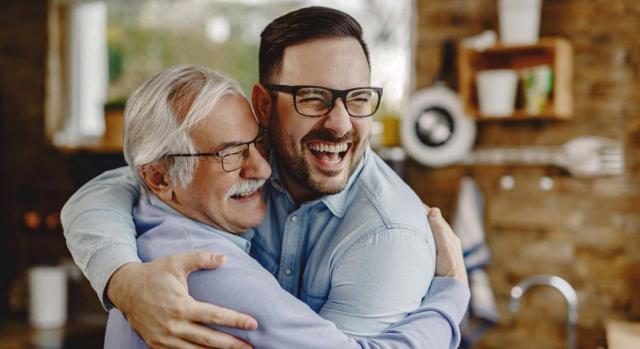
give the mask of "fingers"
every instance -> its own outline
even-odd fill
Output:
[[[252,348],[251,345],[239,339],[225,333],[219,332],[205,326],[189,323],[187,326],[175,329],[174,334],[178,337],[190,342],[193,348],[202,348],[233,349],[239,349]]]
[[[154,349],[203,349],[207,348],[207,347],[188,342],[184,340],[174,337],[170,337],[172,338],[167,338],[165,342],[161,344],[151,344],[150,347]]]
[[[431,208],[428,214],[429,223],[432,229],[436,247],[436,275],[441,276],[453,277],[468,286],[466,270],[464,263],[460,239],[453,231],[442,215],[441,211],[437,208]]]
[[[258,325],[256,320],[249,316],[235,311],[207,303],[200,302],[193,300],[187,307],[187,313],[191,315],[189,320],[202,323],[213,324],[249,330],[255,330]]]
[[[440,209],[436,207],[432,207],[434,208],[430,208],[428,214],[428,218],[431,220],[432,219],[436,222],[440,220],[442,217]]]
[[[439,208],[430,208],[428,215],[429,222],[432,228],[440,234],[445,234],[449,232],[453,233],[451,228],[443,217],[441,212]]]
[[[442,248],[453,248],[456,250],[461,250],[461,242],[457,234],[455,234],[449,224],[444,218],[439,208],[432,208],[428,216],[429,222],[432,228],[436,244],[436,249],[437,251]]]
[[[226,260],[225,256],[216,255],[203,251],[197,251],[195,252],[191,252],[179,254],[169,257],[171,259],[171,263],[177,268],[183,271],[187,274],[194,271],[202,269],[214,269],[223,265]]]

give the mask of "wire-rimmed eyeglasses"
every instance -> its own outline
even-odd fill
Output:
[[[249,154],[249,148],[251,144],[254,144],[261,154],[265,154],[266,129],[260,129],[256,137],[252,140],[248,142],[234,144],[223,149],[217,152],[182,153],[173,153],[164,155],[164,157],[170,158],[185,157],[213,157],[220,158],[223,170],[227,172],[231,172],[241,168],[247,161]]]

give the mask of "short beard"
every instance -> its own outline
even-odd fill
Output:
[[[305,135],[298,145],[291,136],[282,133],[283,128],[281,124],[279,115],[275,109],[272,109],[269,126],[269,133],[271,146],[276,156],[277,162],[281,171],[285,171],[290,176],[304,188],[315,196],[319,196],[336,194],[344,190],[360,159],[355,159],[356,153],[359,149],[361,137],[353,132],[340,138],[333,137],[329,131],[325,129],[312,131]],[[339,185],[328,186],[321,181],[314,181],[311,177],[311,171],[310,164],[306,163],[303,156],[298,157],[295,153],[304,154],[303,144],[310,139],[329,141],[333,142],[348,141],[352,142],[351,147],[348,151],[352,153],[348,174]]]

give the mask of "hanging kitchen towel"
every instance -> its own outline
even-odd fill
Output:
[[[481,192],[473,179],[464,176],[461,182],[456,211],[453,223],[453,229],[460,238],[463,251],[465,266],[467,270],[471,292],[471,297],[469,310],[462,324],[462,339],[461,348],[469,348],[492,326],[498,321],[498,313],[494,296],[488,276],[484,270],[490,259],[490,253],[485,242],[483,215],[484,215],[484,200]]]

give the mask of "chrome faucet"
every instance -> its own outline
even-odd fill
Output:
[[[526,291],[533,286],[544,285],[553,287],[559,291],[564,297],[567,303],[568,309],[567,327],[568,349],[575,349],[575,329],[578,318],[578,302],[577,295],[573,287],[566,281],[558,276],[548,275],[534,275],[523,280],[511,289],[510,312],[513,314],[517,312],[519,308],[520,300]]]

